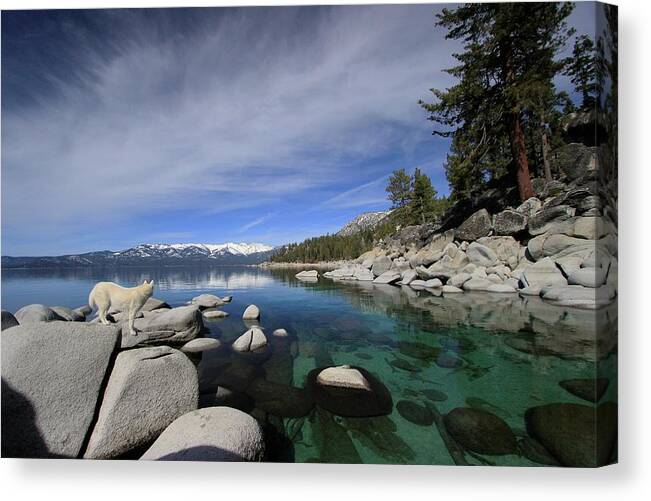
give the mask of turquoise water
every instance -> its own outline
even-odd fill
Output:
[[[405,288],[319,279],[317,283],[306,283],[293,278],[297,270],[267,270],[247,267],[205,268],[46,270],[2,270],[2,308],[13,311],[30,302],[75,307],[85,303],[93,283],[105,279],[128,285],[152,278],[156,281],[156,296],[177,307],[202,292],[233,296],[233,301],[222,308],[230,317],[205,322],[211,336],[221,339],[224,347],[204,354],[199,366],[201,405],[214,405],[218,387],[232,389],[228,404],[242,408],[263,422],[268,439],[269,461],[358,463],[541,465],[522,450],[527,437],[524,416],[526,409],[548,403],[564,402],[591,405],[558,386],[563,379],[595,379],[599,360],[599,375],[616,374],[616,307],[593,312],[546,305],[539,298],[523,299],[513,295],[461,294],[443,298]],[[365,369],[387,387],[391,398],[391,414],[375,417],[343,417],[314,405],[305,380],[312,369],[344,363]],[[482,409],[504,420],[518,441],[518,449],[508,454],[483,454],[459,449],[450,441],[441,418],[456,407]],[[262,309],[261,324],[271,341],[271,349],[259,356],[247,357],[233,353],[228,345],[247,329],[241,318],[242,310],[252,302]],[[616,380],[612,377],[602,401],[616,401]],[[271,331],[284,327],[290,334],[288,339],[272,338]]]

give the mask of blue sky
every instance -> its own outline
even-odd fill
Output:
[[[431,177],[440,194],[448,194],[443,168],[448,141],[431,136],[431,124],[416,101],[429,98],[429,88],[449,86],[453,81],[442,70],[454,64],[451,53],[459,48],[434,27],[437,5],[333,7],[2,12],[2,255],[45,255],[124,248],[143,242],[196,242],[257,241],[276,245],[334,231],[361,212],[388,208],[383,186],[393,169],[421,167]],[[594,24],[593,6],[583,5],[572,15],[572,24],[584,31]]]

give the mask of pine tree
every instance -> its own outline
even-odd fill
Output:
[[[394,170],[385,191],[388,193],[388,198],[392,203],[392,209],[398,209],[406,206],[410,203],[411,197],[411,179],[404,169]]]
[[[438,16],[438,25],[448,30],[447,39],[462,40],[464,51],[454,55],[460,64],[445,71],[457,78],[458,83],[446,90],[431,89],[436,100],[432,103],[420,102],[429,113],[429,119],[439,124],[443,128],[434,130],[434,134],[453,138],[453,147],[445,168],[453,189],[471,189],[459,180],[464,176],[470,176],[471,183],[481,184],[488,178],[499,177],[505,169],[510,173],[523,201],[533,195],[530,178],[525,114],[547,101],[541,97],[547,94],[561,63],[554,58],[571,33],[567,28],[565,20],[574,7],[568,3],[511,3],[487,4],[466,4],[453,10],[445,9]],[[464,191],[454,196],[466,195]],[[540,121],[534,125],[540,127]]]
[[[597,88],[596,52],[593,40],[587,35],[582,35],[575,40],[572,57],[569,58],[567,66],[567,73],[575,87],[576,91],[581,95],[581,108],[587,110],[594,108]]]
[[[435,204],[435,200],[437,193],[432,185],[429,177],[423,173],[417,168],[415,170],[412,182],[412,191],[410,207],[410,214],[414,223],[419,224],[423,224],[432,219],[435,215],[436,209]]]

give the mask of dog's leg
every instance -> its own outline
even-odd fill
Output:
[[[99,307],[98,314],[100,322],[101,323],[105,325],[109,325],[110,323],[106,317],[107,312],[108,308],[104,305],[103,305]]]
[[[129,313],[128,326],[130,334],[134,336],[137,336],[137,331],[134,326],[136,310],[135,306],[132,301],[129,306]]]

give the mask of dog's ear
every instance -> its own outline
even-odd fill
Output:
[[[154,279],[150,280],[149,284],[153,286],[154,284],[154,280],[152,280]]]

